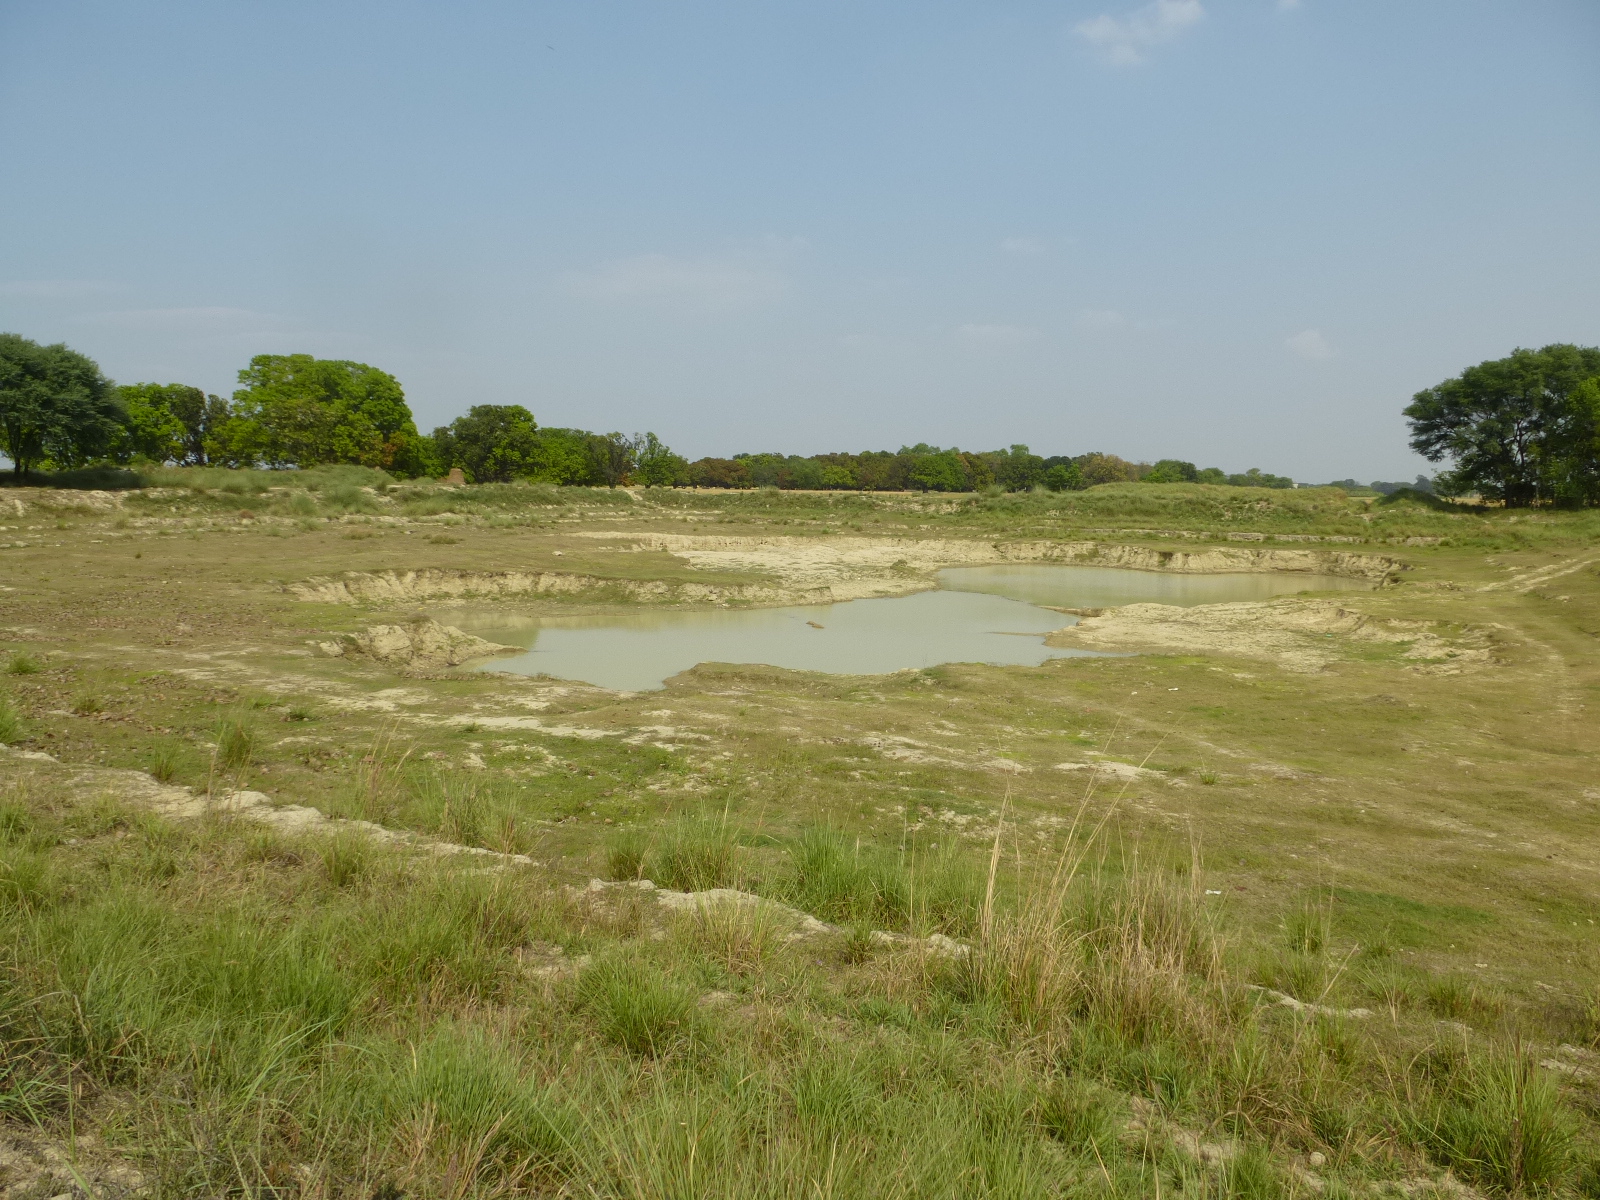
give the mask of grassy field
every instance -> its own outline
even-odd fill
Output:
[[[1338,492],[1129,485],[1058,495],[634,492],[393,484],[373,472],[171,472],[127,492],[0,490],[0,848],[0,1196],[364,1196],[1031,1196],[1600,1195],[1599,841],[1600,523],[1588,513],[1516,513]],[[862,678],[703,663],[650,693],[317,652],[313,644],[376,625],[452,619],[439,597],[355,604],[299,599],[293,586],[356,572],[518,573],[572,584],[494,600],[531,615],[683,602],[687,585],[785,589],[784,553],[884,543],[1094,542],[1185,553],[1246,548],[1391,556],[1402,566],[1382,589],[1338,593],[1339,621],[1313,596],[1260,609],[1281,631],[1024,668],[960,665]],[[705,555],[636,547],[662,533],[701,539]],[[915,587],[924,577],[893,549],[880,557]],[[765,567],[738,550],[787,537]]]

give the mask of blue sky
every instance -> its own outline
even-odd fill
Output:
[[[370,362],[399,376],[425,429],[479,403],[525,403],[544,424],[655,431],[690,457],[770,448],[802,453],[929,442],[978,449],[1025,441],[1041,453],[1109,452],[1287,472],[1302,480],[1406,478],[1427,466],[1407,451],[1401,409],[1414,391],[1519,345],[1600,341],[1600,12],[1594,0],[1180,0],[1037,3],[435,3],[5,0],[0,13],[0,328],[87,351],[118,381],[183,381],[225,394],[252,353],[298,351]]]

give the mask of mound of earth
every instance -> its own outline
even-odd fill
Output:
[[[1333,600],[1284,600],[1185,607],[1141,603],[1110,609],[1051,635],[1047,644],[1111,650],[1151,650],[1235,654],[1272,659],[1286,670],[1312,674],[1347,656],[1352,642],[1403,644],[1400,655],[1414,671],[1435,674],[1453,674],[1493,662],[1488,635],[1469,628],[1448,637],[1439,632],[1437,623],[1378,619],[1348,608]]]
[[[431,619],[424,618],[405,625],[389,624],[371,626],[359,632],[345,635],[334,641],[315,643],[318,650],[332,657],[363,656],[392,666],[453,667],[474,659],[522,652],[522,648],[493,643],[454,627],[442,625]]]

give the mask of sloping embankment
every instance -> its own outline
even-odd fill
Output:
[[[298,599],[328,603],[369,604],[423,601],[460,601],[517,596],[586,594],[597,600],[611,599],[652,602],[743,603],[766,604],[805,602],[826,602],[832,598],[826,587],[800,590],[762,585],[708,585],[689,582],[613,579],[570,573],[534,571],[481,572],[425,569],[347,573],[339,578],[317,577],[285,586],[287,591]]]
[[[591,599],[635,602],[775,605],[839,601],[870,596],[898,595],[928,589],[934,572],[945,566],[1014,562],[1052,562],[1186,573],[1292,573],[1360,578],[1380,583],[1403,565],[1387,556],[1324,550],[1216,548],[1187,551],[1087,542],[839,537],[727,537],[640,533],[634,540],[634,549],[669,551],[698,568],[723,572],[750,571],[778,577],[779,584],[703,584],[687,581],[610,579],[588,575],[546,571],[473,572],[438,569],[354,572],[338,577],[319,577],[286,586],[299,599],[330,603],[361,604],[454,601],[521,596],[583,595]]]

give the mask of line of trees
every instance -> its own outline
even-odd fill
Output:
[[[1287,488],[1295,487],[1292,479],[1256,471],[1230,475],[1216,468],[1198,469],[1193,463],[1167,459],[1153,464],[1129,462],[1115,455],[1095,452],[1074,456],[1041,457],[1020,443],[1003,450],[972,452],[920,444],[891,452],[835,453],[801,457],[773,453],[737,455],[730,459],[707,458],[688,464],[686,482],[694,486],[722,488],[768,487],[815,490],[911,490],[941,492],[967,492],[999,487],[1007,491],[1027,491],[1041,486],[1053,491],[1082,490],[1098,484],[1121,482],[1193,482]]]
[[[1114,482],[1192,482],[1288,488],[1294,481],[1255,470],[1235,475],[1177,460],[1138,464],[1107,453],[1044,457],[1019,444],[1003,450],[972,452],[921,444],[890,451],[796,456],[762,452],[688,462],[651,433],[632,435],[539,426],[531,412],[521,405],[479,405],[428,435],[419,433],[398,379],[367,364],[302,355],[257,355],[239,374],[239,388],[227,399],[184,384],[112,384],[91,360],[63,345],[41,346],[15,334],[0,334],[0,442],[19,477],[37,469],[73,469],[94,463],[287,468],[346,462],[380,468],[402,477],[442,475],[458,468],[469,482],[484,483],[528,479],[561,485],[860,490],[967,492],[988,489],[1069,491]]]
[[[1581,507],[1600,503],[1600,348],[1553,343],[1538,350],[1516,349],[1510,356],[1472,366],[1456,377],[1417,393],[1405,411],[1411,426],[1411,448],[1431,461],[1450,461],[1454,468],[1435,477],[1435,490],[1444,495],[1474,494],[1515,508],[1544,503]]]

